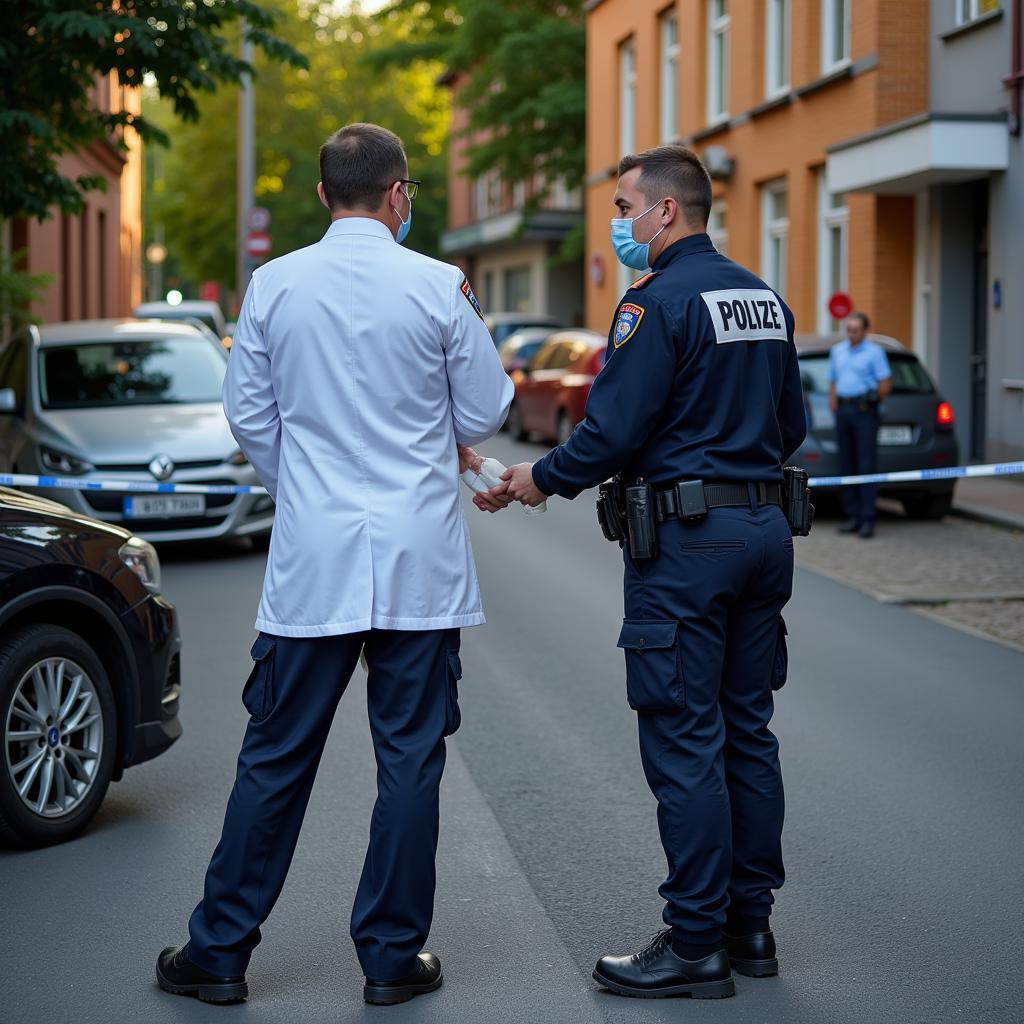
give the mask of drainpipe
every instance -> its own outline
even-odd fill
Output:
[[[1020,136],[1022,129],[1022,101],[1021,94],[1024,83],[1024,41],[1021,36],[1024,31],[1024,0],[1012,0],[1012,45],[1011,74],[1002,80],[1006,88],[1010,90],[1010,109],[1008,123],[1010,133],[1015,136]]]

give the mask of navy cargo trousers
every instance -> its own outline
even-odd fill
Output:
[[[664,920],[679,943],[706,944],[719,942],[727,910],[740,917],[767,917],[771,912],[773,893],[785,881],[781,845],[785,801],[776,739],[769,727],[774,708],[773,691],[786,681],[787,653],[782,609],[792,593],[793,540],[783,512],[776,506],[749,507],[715,508],[697,525],[668,520],[658,528],[658,556],[653,559],[633,562],[625,545],[625,619],[618,645],[625,650],[628,701],[638,714],[640,752],[646,778],[658,802],[658,826],[668,862],[668,876],[659,891],[666,902]]]
[[[208,869],[203,898],[190,918],[189,958],[197,965],[222,977],[243,974],[285,880],[334,714],[364,648],[368,667],[367,702],[377,765],[377,799],[372,815],[369,844],[352,914],[351,933],[365,975],[378,980],[395,980],[411,973],[428,934],[432,920],[439,821],[439,786],[445,761],[445,738],[458,728],[459,633],[458,629],[415,632],[378,630],[317,638],[284,638],[261,633],[252,648],[254,666],[243,692],[243,702],[250,715],[220,840]]]

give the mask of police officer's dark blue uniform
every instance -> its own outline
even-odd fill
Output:
[[[609,338],[609,360],[593,385],[584,420],[569,440],[533,466],[533,482],[542,491],[571,499],[617,472],[627,485],[643,479],[660,491],[683,479],[741,486],[743,505],[712,508],[699,523],[670,518],[658,526],[658,555],[637,561],[625,542],[625,618],[618,644],[625,652],[629,704],[638,712],[641,755],[645,773],[658,802],[658,822],[670,870],[662,888],[667,929],[651,947],[632,958],[603,958],[594,977],[622,994],[730,995],[729,961],[721,950],[723,927],[751,938],[729,940],[733,963],[747,974],[774,973],[774,945],[766,929],[775,890],[784,882],[781,842],[784,802],[777,741],[770,730],[774,690],[786,680],[786,642],[781,610],[792,593],[793,537],[777,498],[783,464],[805,437],[806,423],[790,310],[759,278],[718,253],[706,233],[677,240],[659,255],[650,274],[633,285],[621,302]]]

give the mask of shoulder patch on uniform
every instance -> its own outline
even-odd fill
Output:
[[[630,287],[629,290],[636,290],[641,289],[647,285],[650,281],[658,275],[659,271],[652,271],[635,281]]]
[[[625,302],[619,307],[614,329],[614,345],[617,349],[626,343],[636,331],[642,319],[645,312],[644,308],[634,303]]]
[[[460,288],[461,292],[478,316],[483,320],[484,316],[481,307],[472,290],[467,278],[464,275]]]
[[[740,341],[779,340],[788,341],[787,327],[781,302],[769,288],[756,289],[726,289],[700,293],[708,309],[715,330],[717,345]]]

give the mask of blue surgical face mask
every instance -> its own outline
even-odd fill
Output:
[[[412,219],[412,202],[410,198],[409,203],[408,219],[403,219],[397,209],[393,207],[394,211],[400,217],[400,226],[396,238],[396,242],[400,244],[404,242],[411,229]]]
[[[646,243],[638,243],[633,236],[633,226],[635,221],[644,217],[658,206],[664,200],[660,200],[635,218],[612,218],[611,223],[611,241],[617,257],[622,264],[631,269],[640,271],[650,269],[649,252],[651,243],[665,230],[666,224]]]

